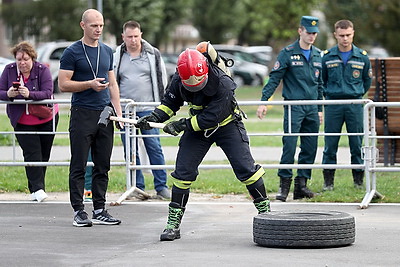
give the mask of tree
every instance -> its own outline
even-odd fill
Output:
[[[205,0],[201,1],[194,1],[193,8],[193,15],[192,20],[193,24],[199,31],[202,39],[216,44],[226,42],[226,41],[236,37],[244,24],[246,15],[244,9],[243,0]]]
[[[23,39],[33,36],[37,42],[41,42],[57,40],[76,40],[80,38],[82,34],[79,24],[83,12],[88,6],[87,0],[39,0],[20,3],[2,3],[1,14],[4,21],[11,30],[11,41],[15,43]],[[156,46],[160,46],[164,42],[168,42],[169,34],[174,28],[178,24],[189,16],[189,8],[192,2],[185,0],[138,0],[134,1],[128,0],[108,0],[103,2],[103,12],[105,20],[105,32],[108,32],[117,37],[117,44],[122,43],[121,36],[123,23],[129,20],[135,20],[141,23],[144,38]],[[19,14],[10,16],[8,14]]]
[[[190,7],[193,5],[192,0],[165,0],[163,10],[163,17],[158,31],[155,35],[155,40],[154,44],[159,48],[163,43],[165,44],[171,40],[171,34],[177,25],[190,18]]]
[[[117,37],[117,42],[119,45],[122,41],[121,35],[123,23],[129,20],[134,20],[140,23],[145,39],[152,43],[155,38],[155,32],[157,32],[162,18],[162,14],[163,0],[138,0],[134,1],[130,0],[109,0],[104,2],[104,9],[103,11],[106,22],[106,29]]]
[[[3,20],[10,28],[12,33],[11,37],[13,44],[30,36],[34,36],[37,42],[47,41],[60,39],[69,40],[75,40],[79,38],[82,33],[79,27],[79,22],[83,11],[85,7],[84,3],[80,0],[71,0],[67,1],[63,0],[42,0],[22,3],[18,2],[9,4],[2,3],[1,13]],[[78,25],[72,28],[71,25]]]
[[[246,21],[239,34],[238,39],[238,44],[259,45],[269,45],[277,49],[279,49],[286,45],[290,41],[294,40],[297,36],[297,29],[302,15],[310,15],[312,10],[316,8],[319,1],[315,0],[306,1],[300,0],[271,0],[267,1],[249,0],[243,0],[245,7],[243,14],[245,14]]]
[[[354,24],[356,33],[355,36],[355,42],[361,46],[374,46],[379,45],[385,47],[393,56],[400,55],[400,47],[397,42],[400,38],[400,2],[397,0],[355,0],[351,1],[343,0],[331,0],[326,3],[324,10],[330,10],[326,12],[327,23],[332,26],[329,28],[333,31],[333,26],[336,21],[340,19],[350,19]]]
[[[184,15],[188,5],[188,1],[182,0],[138,0],[134,1],[130,0],[109,0],[104,2],[104,15],[107,21],[107,29],[112,33],[116,35],[118,45],[122,42],[121,36],[123,23],[129,20],[133,20],[138,21],[141,25],[144,40],[145,39],[157,47],[168,40],[168,35],[181,20],[185,19]]]

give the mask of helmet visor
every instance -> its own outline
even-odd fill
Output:
[[[206,85],[208,81],[208,74],[206,74],[200,79],[193,79],[192,80],[193,76],[190,78],[186,80],[182,80],[182,83],[185,89],[191,92],[197,92],[203,89]]]

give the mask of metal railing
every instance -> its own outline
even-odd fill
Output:
[[[366,188],[366,193],[360,205],[360,208],[367,208],[372,199],[377,198],[381,198],[384,196],[377,191],[376,180],[377,180],[376,175],[377,172],[400,172],[400,167],[387,167],[383,166],[379,167],[377,163],[379,158],[378,154],[377,143],[377,139],[399,139],[400,136],[396,136],[392,135],[390,136],[378,135],[376,129],[376,124],[375,107],[400,107],[400,102],[368,102],[364,107],[364,157]]]
[[[367,104],[373,102],[368,99],[360,99],[358,100],[310,100],[288,101],[240,101],[238,102],[240,106],[269,105],[288,106],[288,121],[291,122],[291,114],[290,110],[293,105],[337,105],[360,104]],[[262,167],[268,169],[361,169],[365,170],[365,163],[363,164],[261,164]],[[127,187],[135,186],[136,176],[135,170],[139,169],[144,170],[174,169],[175,165],[135,165],[135,159],[126,158],[127,182]],[[339,136],[368,136],[366,130],[362,133],[324,133],[320,132],[314,133],[293,133],[289,122],[288,133],[248,133],[249,136]],[[127,130],[126,135],[126,148],[131,142],[134,156],[136,152],[136,142],[135,138],[141,138],[152,137],[154,136],[136,134],[135,128],[132,124]],[[160,103],[147,102],[149,103],[140,103],[130,102],[125,109],[126,114],[131,114],[134,118],[136,106],[156,106]],[[228,164],[201,164],[198,169],[230,169],[232,165]],[[361,204],[360,208],[365,208],[369,205]],[[169,135],[156,135],[160,137]],[[370,194],[368,190],[366,194]]]
[[[366,182],[366,194],[359,208],[367,208],[371,200],[375,197],[383,197],[376,189],[376,172],[400,171],[400,168],[377,167],[377,155],[376,138],[400,138],[399,136],[377,136],[375,128],[375,107],[390,106],[400,106],[400,102],[376,102],[366,99],[360,100],[311,100],[289,101],[239,101],[239,106],[255,106],[264,105],[287,106],[289,111],[288,120],[291,121],[291,114],[290,110],[293,105],[336,105],[359,104],[365,104],[363,112],[364,124],[364,133],[325,133],[321,132],[313,133],[293,133],[289,123],[288,133],[248,133],[249,136],[336,136],[364,136],[364,142],[363,153],[364,155],[364,164],[261,164],[262,167],[268,169],[361,169],[365,170]],[[130,124],[125,126],[125,150],[129,151],[128,147],[132,147],[132,153],[126,153],[125,162],[111,162],[112,166],[126,166],[126,186],[129,188],[136,185],[136,170],[145,170],[174,169],[175,165],[136,165],[136,157],[131,157],[137,153],[136,138],[143,138],[154,137],[154,135],[145,135],[137,134],[135,126]],[[70,162],[24,162],[16,161],[14,156],[12,161],[0,162],[0,166],[68,166]],[[135,102],[128,99],[124,99],[120,101],[125,103],[125,116],[129,118],[136,118],[136,107],[141,106],[153,106],[155,107],[161,103],[155,102]],[[31,101],[15,101],[11,102],[5,101],[0,101],[0,104],[15,104],[28,103],[42,104],[57,103],[63,105],[70,105],[70,100],[62,99],[53,99],[55,100]],[[230,169],[232,165],[226,164],[200,164],[199,169]],[[0,134],[13,134],[13,145],[14,151],[16,146],[15,141],[15,131],[9,132],[0,132]],[[68,134],[68,132],[61,132],[53,131],[48,134]],[[170,135],[161,134],[156,137],[164,137],[177,138]],[[38,134],[34,132],[25,132],[28,134]],[[90,161],[87,165],[94,165]],[[122,134],[119,131],[115,133]]]

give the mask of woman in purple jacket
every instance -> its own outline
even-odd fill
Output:
[[[10,50],[17,62],[8,64],[4,69],[0,79],[0,99],[5,101],[24,100],[38,100],[51,99],[53,96],[53,83],[49,69],[44,65],[36,61],[37,54],[32,45],[24,41],[15,46]],[[15,132],[51,132],[53,129],[53,120],[55,120],[55,125],[57,128],[58,120],[58,105],[53,105],[53,113],[47,117],[39,116],[31,114],[27,103],[19,104],[7,104],[7,114],[13,127]],[[50,154],[55,134],[43,134],[16,134],[16,137],[22,149],[25,162],[46,162],[50,159]],[[40,202],[47,198],[45,191],[45,180],[46,166],[31,167],[27,166],[25,169],[28,181],[28,187],[32,197],[32,200]]]

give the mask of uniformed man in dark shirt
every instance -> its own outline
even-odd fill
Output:
[[[297,41],[282,49],[270,74],[269,82],[263,87],[261,101],[266,101],[271,97],[282,80],[283,84],[282,97],[286,100],[321,100],[323,96],[323,90],[321,74],[321,51],[313,45],[319,31],[318,26],[318,18],[309,16],[303,16],[298,31],[300,37]],[[294,105],[294,106],[284,106],[284,132],[289,133],[289,112],[291,117],[291,133],[318,133],[320,124],[322,120],[322,107],[315,105]],[[298,160],[298,164],[313,164],[314,162],[317,150],[317,136],[310,136],[302,135],[300,138],[300,152]],[[311,178],[311,169],[299,169],[295,178],[294,199],[312,198],[315,194],[307,188],[307,180]],[[283,142],[283,151],[280,164],[293,164],[297,144],[298,136],[284,136],[282,140]],[[278,174],[280,178],[280,191],[275,198],[281,201],[286,201],[290,189],[293,173],[291,169],[279,169]],[[261,120],[266,114],[267,110],[267,106],[263,105],[258,107],[257,115]]]
[[[324,95],[327,100],[344,99],[362,99],[369,89],[371,85],[372,73],[370,61],[365,50],[360,49],[353,44],[354,30],[353,23],[348,20],[341,20],[335,23],[335,30],[334,35],[337,40],[337,45],[325,51],[322,60],[322,76],[324,84]],[[325,108],[325,127],[325,133],[341,133],[344,122],[348,133],[363,133],[363,105],[359,104],[355,105],[350,105],[326,105]],[[325,146],[322,163],[325,164],[337,164],[337,153],[340,136],[325,136]],[[361,156],[362,136],[348,136],[351,156],[351,164],[364,164]],[[323,169],[324,181],[324,190],[333,190],[335,169]],[[352,169],[354,185],[362,189],[364,173],[362,169]]]

